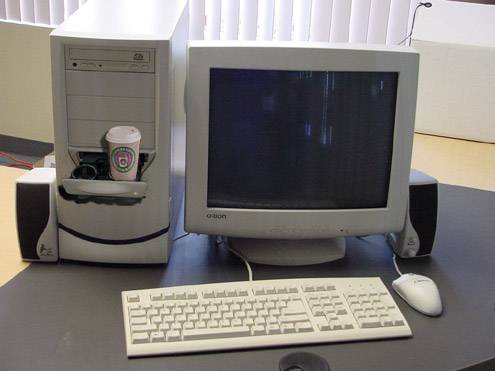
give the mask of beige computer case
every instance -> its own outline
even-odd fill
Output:
[[[164,263],[168,261],[178,210],[182,195],[181,174],[176,174],[172,165],[172,153],[181,154],[184,148],[173,148],[172,133],[184,114],[173,110],[175,98],[183,94],[187,29],[187,1],[137,0],[90,0],[51,34],[52,75],[55,143],[58,193],[57,204],[58,212],[60,257],[64,259],[111,263]],[[70,174],[80,162],[102,161],[106,157],[107,145],[104,136],[108,128],[120,125],[136,126],[142,134],[140,155],[141,175],[139,181],[129,182],[102,180],[72,179]]]

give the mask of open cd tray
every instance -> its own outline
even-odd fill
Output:
[[[141,199],[145,197],[147,188],[147,182],[142,178],[142,174],[150,163],[153,156],[146,153],[140,153],[139,158],[137,176],[135,181],[114,181],[109,176],[109,170],[108,157],[107,153],[101,152],[78,152],[77,157],[76,166],[89,165],[97,169],[97,176],[93,179],[71,178],[62,180],[62,186],[60,191],[65,199],[73,199],[81,201],[95,198],[101,198],[101,202],[105,199],[110,201],[115,198]]]

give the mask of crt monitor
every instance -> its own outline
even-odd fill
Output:
[[[188,48],[185,229],[190,232],[228,236],[232,247],[253,262],[277,264],[309,264],[341,258],[346,250],[344,237],[398,231],[403,227],[406,209],[417,89],[418,53],[407,47],[311,44],[212,41],[191,42]]]

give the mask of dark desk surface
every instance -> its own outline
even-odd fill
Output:
[[[436,281],[444,301],[444,314],[438,318],[428,318],[412,310],[394,293],[394,297],[411,326],[413,337],[404,339],[331,344],[174,356],[127,359],[126,354],[120,294],[122,290],[202,283],[246,280],[247,274],[244,265],[233,255],[215,247],[206,236],[191,235],[176,242],[169,266],[134,267],[88,265],[64,262],[56,265],[33,264],[0,289],[0,370],[216,370],[278,370],[278,361],[284,355],[297,350],[314,352],[327,359],[332,370],[446,370],[459,369],[495,358],[495,206],[495,193],[466,188],[442,185],[440,191],[440,213],[436,247],[432,257],[398,262],[403,271],[427,275]],[[357,276],[380,276],[389,288],[396,277],[389,250],[382,236],[370,236],[366,240],[348,239],[347,257],[337,262],[307,267],[274,267],[253,265],[254,280],[305,277]],[[481,369],[494,369],[495,363],[491,362]]]

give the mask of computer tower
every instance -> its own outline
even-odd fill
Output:
[[[164,263],[168,261],[174,231],[177,221],[175,215],[182,198],[181,186],[175,184],[180,180],[172,163],[173,155],[182,152],[185,148],[175,148],[172,134],[184,121],[183,106],[177,103],[175,98],[183,95],[185,80],[185,58],[188,22],[187,1],[137,0],[90,0],[50,34],[51,49],[54,126],[58,195],[59,243],[60,258],[64,259],[108,263]],[[105,135],[111,127],[129,125],[139,128],[141,139],[138,161],[138,177],[136,181],[114,181],[108,178],[108,153]],[[79,166],[88,164],[97,169],[98,176],[89,178],[74,176],[73,171]]]

